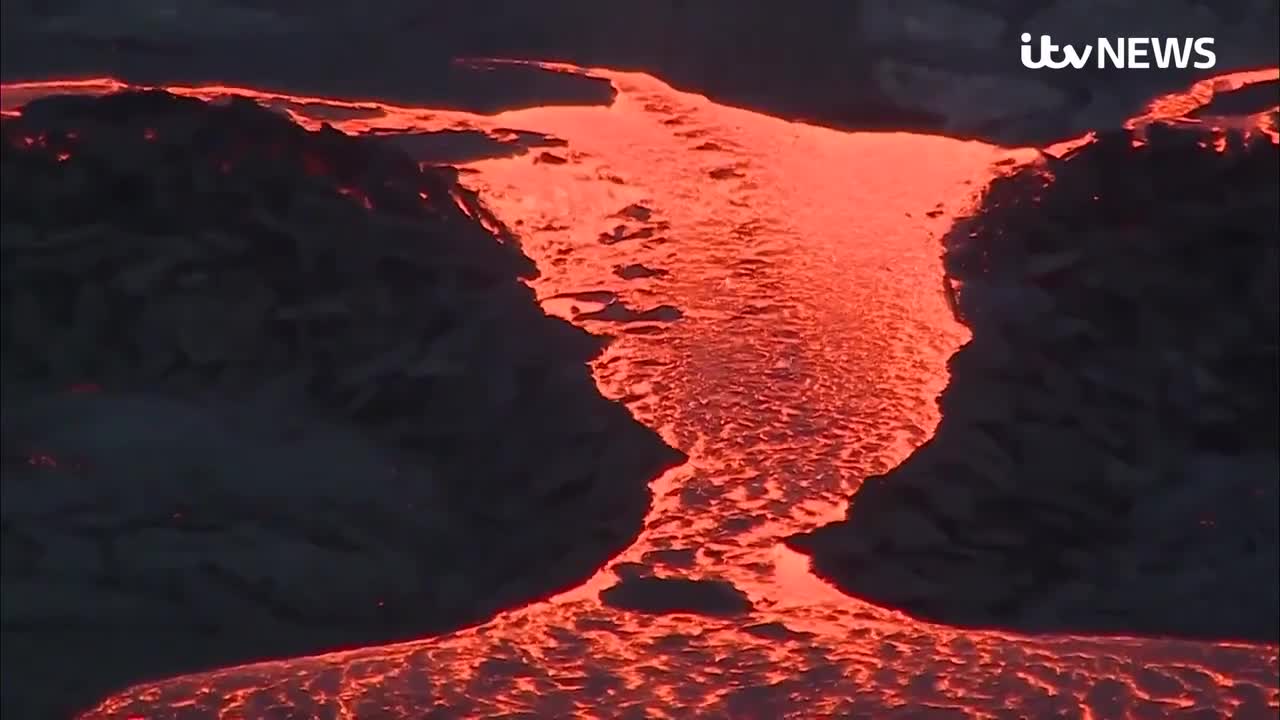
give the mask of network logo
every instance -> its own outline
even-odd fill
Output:
[[[1135,37],[1098,38],[1095,43],[1080,46],[1055,44],[1049,35],[1040,35],[1038,46],[1032,46],[1032,34],[1023,32],[1021,36],[1020,58],[1023,66],[1032,69],[1084,69],[1092,63],[1101,70],[1109,67],[1119,69],[1153,69],[1185,68],[1207,69],[1215,67],[1216,56],[1212,49],[1214,38],[1157,38]]]

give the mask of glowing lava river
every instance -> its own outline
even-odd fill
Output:
[[[614,83],[619,97],[608,107],[544,107],[487,116],[263,93],[233,88],[170,88],[196,97],[248,94],[278,105],[312,127],[325,120],[350,133],[474,129],[509,138],[514,128],[550,135],[568,144],[468,164],[464,179],[517,234],[543,273],[534,284],[548,309],[617,339],[595,365],[599,385],[691,458],[654,482],[655,503],[639,540],[581,587],[451,635],[394,645],[238,667],[136,686],[102,702],[85,718],[388,718],[1273,718],[1278,703],[1276,647],[1123,638],[1020,636],[928,625],[843,595],[809,575],[806,559],[783,548],[782,538],[839,519],[862,477],[891,470],[931,434],[939,418],[935,399],[947,382],[946,360],[969,336],[949,311],[942,289],[939,237],[1000,169],[1037,154],[941,137],[890,133],[847,133],[783,121],[679,92],[647,75],[590,70]],[[633,614],[603,606],[598,596],[628,563],[644,563],[660,576],[727,579],[750,596],[754,610],[738,619]],[[6,87],[6,110],[37,94],[113,89],[105,80]]]

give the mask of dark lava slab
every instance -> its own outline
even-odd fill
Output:
[[[615,267],[613,271],[615,275],[624,279],[631,280],[655,277],[661,277],[669,274],[666,270],[655,268],[651,268],[642,264],[630,264]]]
[[[752,606],[746,595],[729,582],[720,580],[695,580],[683,578],[667,578],[629,574],[617,584],[602,591],[599,596],[605,604],[619,609],[650,614],[670,614],[685,613],[712,616],[735,616],[751,612]]]
[[[545,146],[558,146],[564,142],[545,135],[529,132],[511,132],[491,134],[476,130],[446,130],[435,132],[413,133],[389,132],[379,137],[400,148],[419,161],[440,164],[463,164],[484,160],[520,156],[528,153],[534,148]]]
[[[580,314],[580,318],[595,320],[622,323],[647,322],[673,322],[683,318],[683,313],[677,308],[670,305],[662,305],[642,310],[635,310],[621,301],[611,303],[601,310]]]
[[[813,637],[812,633],[794,630],[781,622],[771,622],[752,625],[742,628],[746,632],[757,637],[771,640],[795,642],[803,641]]]

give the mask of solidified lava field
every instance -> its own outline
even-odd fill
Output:
[[[850,598],[816,579],[783,539],[839,519],[862,478],[891,471],[932,434],[940,419],[936,399],[947,383],[947,361],[970,335],[954,318],[943,291],[938,241],[993,177],[1039,156],[1034,149],[1010,150],[940,137],[837,132],[720,106],[641,74],[595,70],[619,91],[611,107],[527,109],[489,117],[330,99],[288,97],[235,88],[167,88],[203,99],[235,94],[282,106],[301,123],[318,127],[321,114],[358,110],[334,126],[353,134],[473,129],[499,137],[515,128],[561,138],[564,147],[465,164],[464,182],[516,233],[542,273],[531,283],[546,309],[616,338],[593,365],[598,385],[690,458],[652,484],[656,502],[637,541],[582,586],[457,633],[387,646],[238,667],[136,686],[105,699],[83,718],[793,718],[1265,718],[1280,708],[1277,646],[1126,637],[1026,636],[932,625]],[[697,597],[676,613],[651,612],[642,602],[610,603],[635,578],[717,582],[714,612],[702,612]],[[1216,86],[1209,84],[1151,106],[1184,112],[1210,100]],[[49,94],[75,88],[54,83],[18,88],[25,94]],[[108,80],[80,84],[87,93],[117,89]]]

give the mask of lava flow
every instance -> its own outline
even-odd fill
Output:
[[[239,667],[136,686],[102,702],[84,718],[628,718],[1272,718],[1279,703],[1277,648],[1133,638],[1026,637],[929,625],[842,595],[809,575],[806,559],[783,548],[781,538],[838,519],[862,477],[892,469],[931,434],[940,416],[934,400],[947,382],[946,361],[969,336],[953,319],[942,291],[939,237],[1000,169],[1037,153],[909,133],[843,133],[722,106],[644,75],[590,70],[618,87],[617,101],[609,107],[547,107],[486,116],[274,94],[227,87],[168,88],[207,99],[236,93],[274,104],[311,127],[325,120],[348,132],[408,132],[468,128],[508,137],[513,127],[561,138],[566,146],[472,163],[464,179],[521,239],[543,272],[535,285],[547,308],[619,339],[595,365],[600,386],[692,458],[654,482],[655,504],[640,539],[586,584],[548,601],[505,613],[482,626],[421,641]],[[746,616],[643,615],[612,609],[598,598],[625,563],[644,563],[658,576],[726,579],[748,595],[754,608]],[[6,87],[7,110],[29,97],[77,89],[67,82]],[[1192,93],[1151,105],[1154,116],[1204,103]],[[121,87],[110,81],[84,81],[80,91],[101,92]]]

